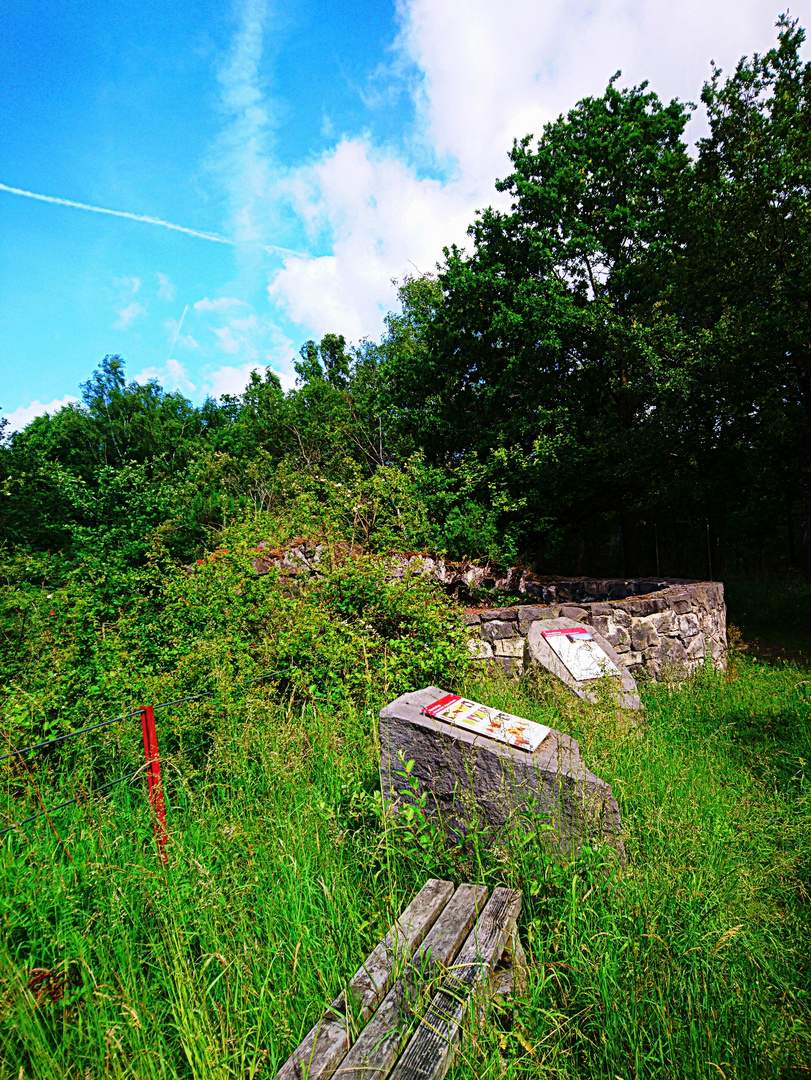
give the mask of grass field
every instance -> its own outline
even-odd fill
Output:
[[[170,868],[156,861],[142,784],[72,808],[5,837],[0,848],[0,1077],[269,1078],[384,932],[387,924],[430,875],[517,885],[525,895],[520,931],[532,965],[527,995],[466,1041],[455,1077],[541,1076],[609,1080],[656,1077],[792,1078],[808,1077],[811,1060],[811,784],[811,669],[740,653],[726,675],[707,672],[680,686],[645,689],[646,719],[636,728],[607,709],[582,704],[547,682],[485,680],[464,686],[465,693],[564,729],[579,739],[587,766],[611,783],[622,808],[628,870],[608,875],[600,851],[585,852],[568,867],[551,862],[536,843],[516,843],[496,853],[422,848],[380,814],[376,708],[319,708],[271,701],[260,686],[229,700],[183,707],[210,735],[210,750],[192,771],[179,753],[165,763],[170,805]],[[137,748],[138,718],[130,732]]]

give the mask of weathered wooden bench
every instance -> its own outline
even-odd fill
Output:
[[[487,901],[487,887],[431,880],[423,887],[351,980],[348,989],[335,999],[277,1074],[277,1080],[327,1080],[334,1075],[341,1080],[440,1080],[446,1074],[466,1020],[480,1012],[488,995],[510,993],[514,985],[520,986],[526,967],[516,928],[521,906],[521,892],[497,887]]]

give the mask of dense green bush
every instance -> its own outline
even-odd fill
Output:
[[[459,678],[469,661],[460,613],[433,580],[414,572],[396,581],[385,557],[347,553],[346,545],[323,548],[323,573],[273,571],[261,577],[255,572],[256,523],[248,521],[224,530],[223,545],[184,568],[168,557],[157,535],[146,567],[107,566],[102,558],[71,563],[62,558],[18,554],[6,557],[2,569],[7,585],[0,601],[0,674],[3,706],[2,735],[4,746],[21,746],[145,704],[211,691],[221,694],[232,684],[262,677],[279,698],[362,705],[430,682]]]

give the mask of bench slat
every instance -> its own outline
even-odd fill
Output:
[[[338,1080],[385,1080],[406,1040],[413,1013],[413,1007],[421,986],[426,986],[451,964],[472,927],[487,898],[487,886],[463,884],[457,890],[429,932],[415,956],[410,969],[391,988],[375,1014],[339,1066],[335,1075]]]
[[[453,1052],[460,1039],[461,1025],[469,1008],[470,995],[489,982],[491,971],[503,952],[505,945],[515,932],[517,919],[521,908],[521,894],[515,889],[497,888],[467,939],[432,1003],[391,1074],[390,1080],[442,1080],[451,1062]]]
[[[430,879],[400,916],[385,939],[378,944],[352,979],[349,988],[354,1010],[343,992],[333,1001],[299,1046],[278,1071],[276,1080],[329,1080],[354,1039],[351,1023],[347,1024],[347,1015],[360,1015],[364,1024],[388,990],[395,963],[404,963],[421,943],[454,892],[453,882]]]

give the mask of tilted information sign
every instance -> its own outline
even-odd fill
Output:
[[[618,667],[602,650],[586,627],[552,628],[541,632],[543,637],[571,674],[579,682],[609,676],[620,677],[621,673]]]
[[[520,717],[465,699],[458,695],[448,694],[421,710],[426,715],[494,739],[520,749],[533,752],[549,734],[550,728]]]

